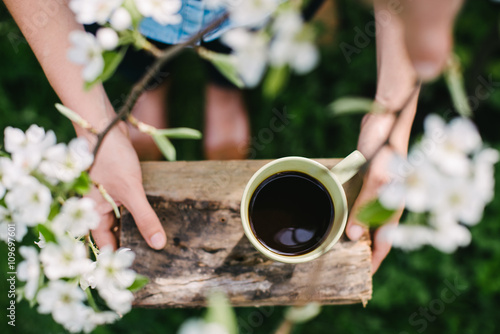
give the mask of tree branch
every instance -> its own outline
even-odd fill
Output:
[[[184,42],[171,47],[157,55],[157,59],[152,66],[141,79],[141,80],[134,85],[129,93],[123,106],[121,107],[116,115],[106,127],[106,128],[97,135],[97,141],[93,151],[94,156],[96,156],[100,148],[105,137],[120,120],[125,120],[128,115],[129,115],[141,94],[143,93],[151,79],[158,73],[162,66],[183,50],[186,47],[193,46],[206,34],[214,29],[222,23],[229,17],[227,13],[213,21],[204,28]]]

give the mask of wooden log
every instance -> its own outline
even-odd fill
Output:
[[[123,209],[120,232],[120,246],[131,248],[137,255],[132,269],[150,278],[150,282],[135,294],[134,306],[147,307],[198,307],[204,305],[207,293],[214,290],[226,292],[233,306],[288,305],[314,301],[324,304],[366,303],[371,297],[372,289],[370,240],[367,235],[357,242],[353,242],[344,237],[326,254],[314,261],[294,265],[275,262],[260,255],[245,237],[241,223],[239,206],[244,187],[253,174],[269,160],[236,161],[150,162],[142,164],[144,186],[149,200],[167,232],[168,246],[159,252],[149,248],[137,229],[130,213]],[[357,176],[344,185],[350,206],[353,202],[361,185],[361,177]],[[315,159],[331,169],[339,159]]]

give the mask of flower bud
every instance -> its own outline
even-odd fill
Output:
[[[99,45],[105,50],[111,50],[115,48],[118,44],[118,40],[119,40],[117,33],[113,29],[109,28],[101,28],[97,31],[96,35]]]
[[[110,23],[113,28],[118,31],[122,31],[129,28],[131,25],[132,21],[130,13],[124,8],[122,7],[117,8],[110,18]]]

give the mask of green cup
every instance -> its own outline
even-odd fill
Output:
[[[265,256],[273,260],[286,263],[299,263],[313,260],[330,250],[339,239],[345,229],[348,213],[346,195],[342,185],[355,175],[366,160],[359,151],[354,151],[330,170],[316,161],[301,157],[287,157],[275,160],[260,168],[247,183],[241,202],[241,219],[245,234],[254,247]]]

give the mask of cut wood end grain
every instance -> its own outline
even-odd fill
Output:
[[[344,237],[326,254],[314,261],[295,265],[275,262],[264,257],[256,251],[244,235],[239,212],[240,199],[246,184],[255,171],[269,161],[262,160],[239,161],[159,162],[142,164],[144,188],[150,202],[167,232],[168,244],[164,250],[156,251],[148,247],[135,225],[133,218],[127,210],[123,210],[120,231],[120,245],[132,249],[137,255],[132,269],[150,278],[150,282],[135,294],[135,306],[146,307],[204,307],[206,295],[215,290],[224,291],[234,306],[292,305],[314,301],[324,304],[366,303],[371,297],[372,289],[370,241],[368,235],[356,242],[349,241]],[[361,184],[360,178],[356,177],[345,185],[349,206],[353,203]],[[315,159],[329,168],[333,167],[340,159]]]

